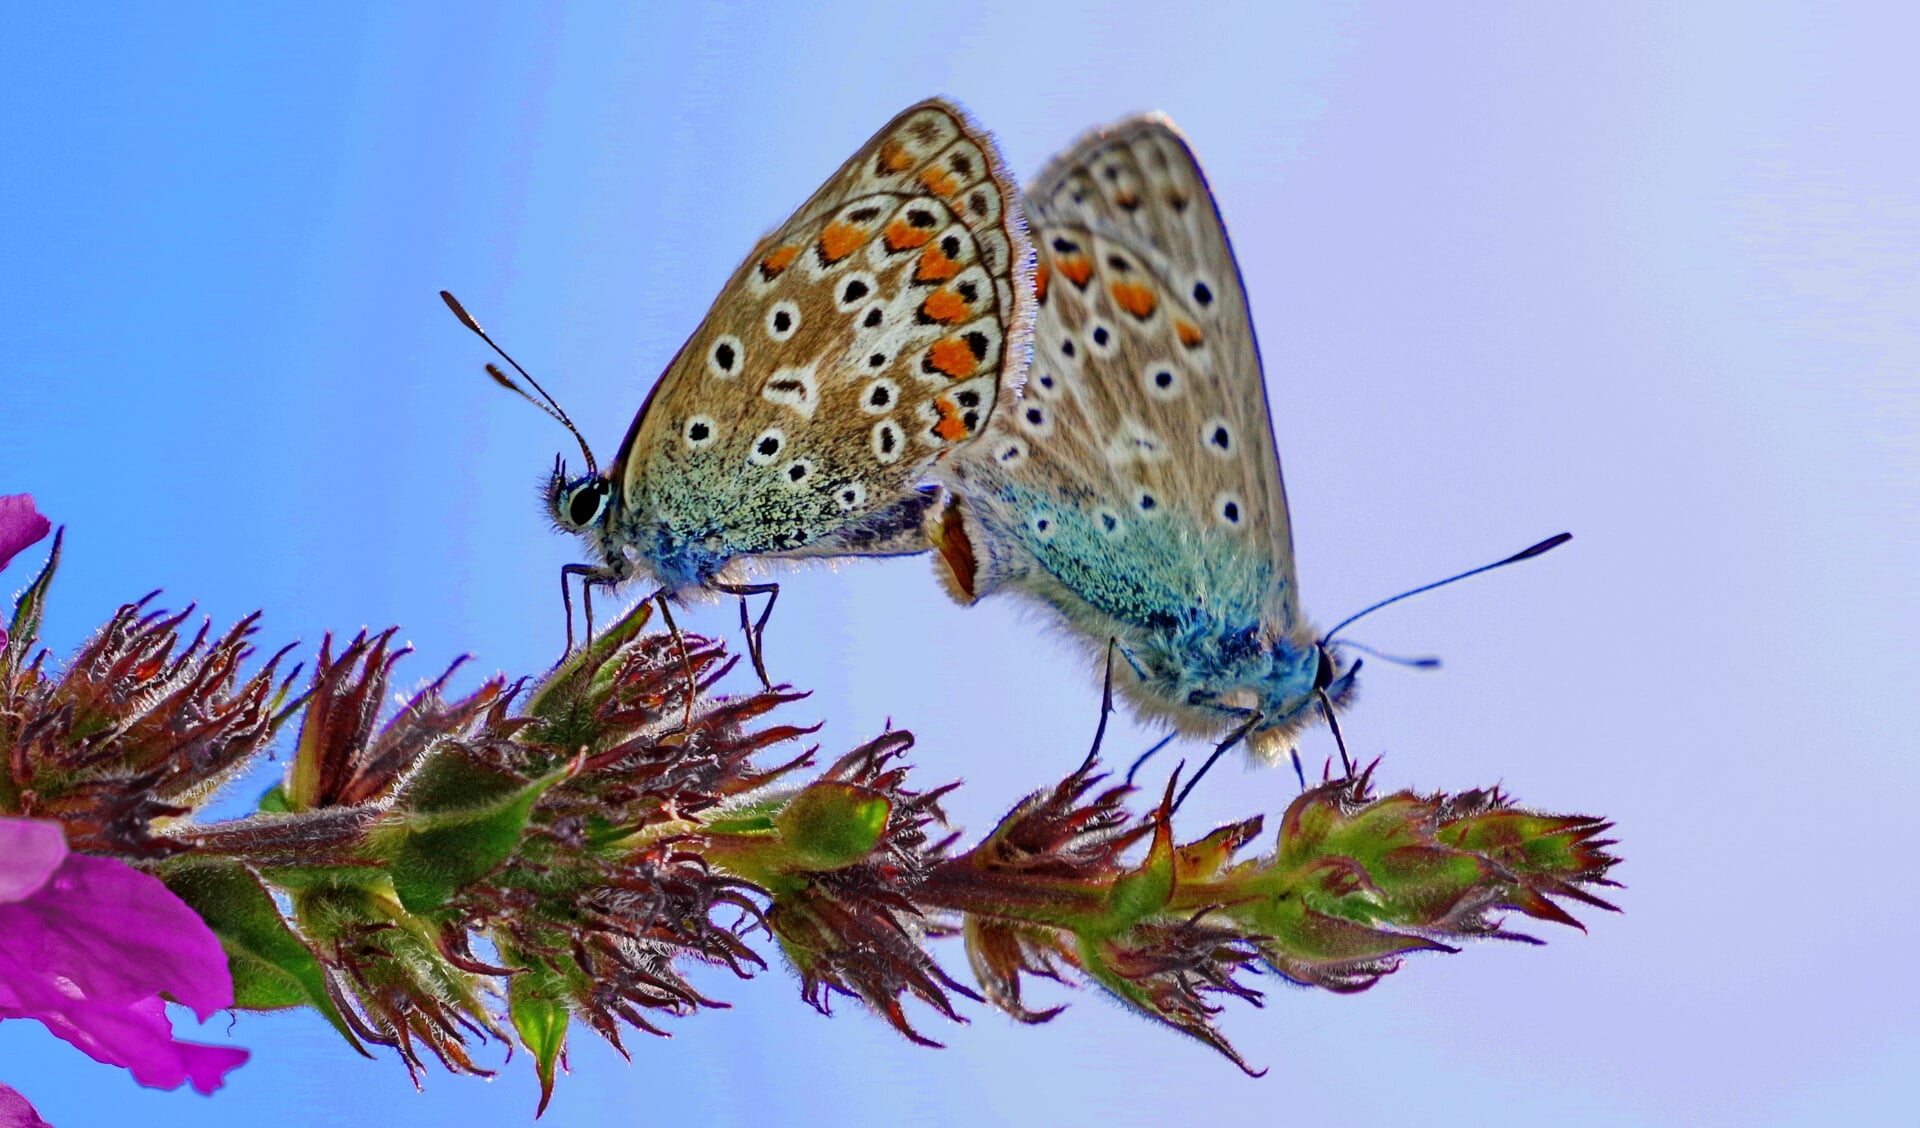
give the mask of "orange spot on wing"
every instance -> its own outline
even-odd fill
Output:
[[[971,311],[967,302],[950,289],[942,288],[927,298],[920,310],[931,320],[944,323],[951,323],[965,318]]]
[[[965,437],[969,433],[960,416],[959,408],[947,397],[941,396],[935,400],[935,407],[940,416],[933,428],[935,434],[946,441],[953,442]]]
[[[1046,300],[1051,271],[1050,265],[1042,261],[1036,268],[1034,277],[1037,301],[1043,304]]]
[[[947,338],[936,342],[929,348],[927,359],[931,366],[953,379],[960,379],[971,375],[978,365],[971,348],[960,338]]]
[[[1116,281],[1109,286],[1109,292],[1116,304],[1137,319],[1144,321],[1152,315],[1157,307],[1157,296],[1150,286],[1136,282]]]
[[[1182,345],[1190,349],[1199,347],[1203,342],[1203,335],[1198,327],[1185,320],[1176,320],[1175,325],[1176,334]]]
[[[915,282],[944,282],[959,272],[960,266],[936,245],[926,248],[916,269]]]
[[[913,165],[912,157],[898,143],[888,142],[882,145],[879,153],[878,166],[884,173],[899,173]]]
[[[831,264],[841,260],[865,243],[869,233],[864,229],[834,221],[823,231],[819,239],[819,251],[824,262]]]
[[[760,270],[763,276],[770,280],[778,275],[790,266],[798,254],[799,248],[791,244],[776,249],[763,258],[760,265]]]
[[[930,192],[941,197],[950,197],[958,188],[958,183],[952,175],[937,167],[928,167],[919,174],[919,182]]]
[[[1060,273],[1074,284],[1076,288],[1085,289],[1091,276],[1092,268],[1090,260],[1083,256],[1074,256],[1059,259],[1057,263]]]
[[[929,228],[916,228],[903,219],[895,219],[887,228],[884,237],[887,249],[891,252],[897,252],[922,246],[932,239],[933,231]]]

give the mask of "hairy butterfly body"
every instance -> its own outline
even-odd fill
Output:
[[[597,562],[568,569],[603,587],[645,577],[669,595],[699,588],[739,592],[737,564],[745,559],[912,553],[927,548],[920,524],[931,495],[921,488],[932,464],[982,432],[997,410],[1009,406],[1024,365],[1032,311],[1030,251],[1014,190],[990,138],[953,105],[937,98],[907,109],[876,134],[786,222],[762,240],[729,280],[702,323],[655,384],[607,469],[573,479],[557,464],[547,497],[554,522],[588,542]]]
[[[1290,750],[1290,737],[1324,705],[1328,710],[1351,690],[1352,677],[1323,645],[1299,607],[1287,506],[1247,300],[1229,241],[1205,179],[1184,139],[1158,115],[1129,120],[1083,139],[1041,173],[1025,199],[1038,259],[1034,356],[1020,400],[994,418],[981,440],[942,465],[947,503],[926,522],[948,589],[964,603],[1004,588],[1049,604],[1091,644],[1113,642],[1125,661],[1117,681],[1139,710],[1196,734],[1243,733],[1255,753],[1269,759]]]

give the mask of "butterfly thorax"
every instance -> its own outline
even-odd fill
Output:
[[[670,593],[710,585],[740,552],[728,544],[722,523],[716,518],[670,521],[662,519],[654,507],[633,508],[610,478],[599,473],[568,481],[563,466],[557,466],[548,494],[548,508],[557,527],[580,537],[599,560],[599,581],[615,586],[633,578],[650,578]]]
[[[1184,731],[1209,735],[1233,729],[1259,713],[1258,731],[1296,729],[1313,706],[1319,652],[1310,635],[1274,632],[1255,626],[1236,627],[1213,620],[1164,625],[1162,629],[1125,631],[1117,638],[1133,674],[1115,679],[1144,711],[1167,717]]]

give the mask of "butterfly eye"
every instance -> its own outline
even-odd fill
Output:
[[[605,510],[611,488],[605,479],[596,477],[576,480],[565,487],[563,499],[565,521],[575,529],[585,528],[596,522]]]
[[[1315,691],[1325,689],[1332,684],[1335,674],[1333,663],[1326,649],[1319,649],[1318,654],[1318,663],[1314,680],[1314,687]]]

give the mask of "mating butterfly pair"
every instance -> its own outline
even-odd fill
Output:
[[[697,588],[740,595],[778,590],[740,577],[746,559],[918,553],[934,546],[947,589],[963,603],[1005,589],[1048,603],[1093,645],[1109,646],[1125,661],[1119,684],[1140,710],[1194,734],[1230,733],[1270,760],[1318,709],[1330,722],[1360,663],[1345,667],[1299,611],[1286,502],[1251,319],[1232,249],[1205,179],[1184,140],[1164,117],[1140,117],[1084,137],[1044,171],[1021,202],[990,138],[949,102],[931,99],[895,117],[747,258],[652,391],[604,474],[582,441],[589,474],[572,479],[557,462],[548,497],[556,524],[586,539],[600,563],[567,567],[591,588],[648,577],[665,597]],[[760,676],[765,610],[748,637]]]

